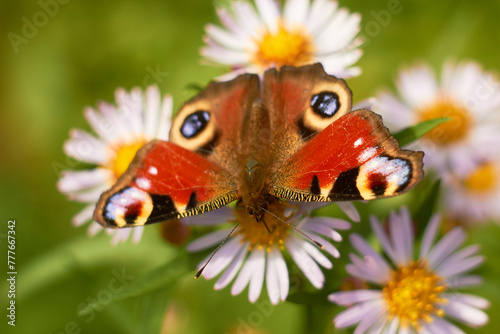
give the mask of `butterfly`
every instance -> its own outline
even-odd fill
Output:
[[[106,228],[121,228],[138,226],[196,215],[219,208],[236,200],[256,222],[263,222],[269,206],[283,200],[313,202],[368,200],[397,196],[409,190],[423,178],[423,153],[402,149],[384,126],[380,116],[366,109],[352,110],[352,94],[344,80],[326,74],[320,64],[300,67],[285,67],[267,70],[262,77],[252,74],[243,74],[228,82],[212,82],[196,96],[184,104],[173,121],[168,141],[153,140],[139,150],[127,170],[110,189],[102,194],[94,212],[94,219]]]

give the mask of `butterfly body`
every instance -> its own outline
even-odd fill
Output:
[[[200,94],[184,104],[173,122],[169,141],[153,141],[140,150],[126,172],[113,187],[102,195],[93,217],[105,227],[117,228],[136,226],[194,215],[215,209],[235,200],[258,222],[264,221],[269,207],[283,200],[302,201],[338,201],[363,200],[396,196],[411,189],[422,177],[422,153],[401,149],[383,125],[380,117],[369,110],[351,110],[351,92],[343,80],[327,75],[320,64],[297,68],[289,67],[267,71],[262,80],[258,76],[247,74],[228,82],[210,84]]]

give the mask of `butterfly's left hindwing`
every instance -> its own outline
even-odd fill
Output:
[[[298,201],[337,201],[366,200],[396,196],[411,189],[423,177],[422,166],[423,153],[400,149],[397,142],[383,125],[380,116],[368,110],[356,110],[345,115],[332,123],[302,147],[273,175],[271,183],[271,193],[280,198]]]
[[[194,215],[218,208],[238,198],[237,189],[233,179],[222,168],[203,157],[195,153],[169,142],[157,140],[146,144],[138,153],[126,172],[111,189],[102,194],[94,214],[94,219],[106,227],[117,228],[136,226]]]

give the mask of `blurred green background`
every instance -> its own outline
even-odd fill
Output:
[[[98,100],[113,102],[116,87],[132,88],[157,83],[163,93],[173,93],[175,108],[196,93],[188,85],[195,83],[203,86],[213,77],[223,73],[222,69],[201,65],[198,50],[202,44],[203,28],[207,22],[218,22],[212,1],[191,0],[175,1],[66,1],[47,22],[22,43],[14,47],[8,37],[11,32],[22,36],[26,18],[31,22],[47,1],[1,1],[0,13],[1,40],[0,45],[0,150],[2,161],[0,168],[0,253],[2,277],[7,273],[6,257],[7,250],[6,235],[8,219],[16,219],[17,311],[16,328],[7,328],[5,278],[0,282],[2,311],[0,329],[15,333],[154,333],[149,324],[156,319],[166,319],[163,333],[217,333],[250,333],[245,323],[259,322],[257,333],[303,333],[306,326],[317,326],[306,322],[307,307],[290,301],[266,311],[266,296],[254,305],[248,303],[246,293],[233,298],[228,290],[212,291],[213,281],[193,280],[194,268],[174,286],[170,285],[151,294],[114,303],[88,316],[78,317],[77,310],[84,304],[96,298],[119,271],[135,278],[166,262],[179,251],[162,241],[156,226],[148,227],[139,246],[130,242],[113,247],[109,243],[109,237],[103,234],[91,239],[86,235],[86,227],[74,229],[69,220],[83,205],[69,202],[55,188],[61,170],[82,167],[63,155],[62,146],[71,128],[89,129],[82,115],[84,106],[94,106]],[[360,77],[348,80],[356,101],[371,96],[382,86],[391,86],[400,65],[423,59],[439,70],[445,59],[477,59],[486,69],[499,71],[500,38],[499,27],[500,1],[484,0],[480,2],[448,0],[434,1],[401,0],[402,11],[385,24],[378,22],[374,13],[387,9],[388,0],[344,0],[339,4],[363,15],[362,33],[367,39],[359,65],[364,71]],[[497,333],[500,329],[500,287],[497,280],[500,275],[500,231],[495,224],[472,229],[468,242],[481,244],[487,261],[477,272],[485,277],[485,285],[470,291],[491,299],[490,324],[478,330],[466,329],[471,333]],[[336,310],[318,305],[324,323],[315,331],[333,333],[331,321]],[[333,278],[322,294],[331,292],[346,260],[346,245],[343,260],[334,261],[335,268],[327,274]],[[380,26],[380,33],[373,35],[363,28],[372,20]],[[168,317],[163,317],[167,305],[172,305]]]

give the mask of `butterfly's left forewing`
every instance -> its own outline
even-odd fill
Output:
[[[194,215],[218,208],[238,198],[236,183],[227,172],[216,164],[197,154],[170,142],[156,140],[147,144],[140,150],[127,170],[112,188],[102,194],[94,213],[94,219],[104,226],[111,228],[117,228],[137,226]]]
[[[397,142],[383,125],[380,116],[368,110],[356,110],[345,115],[332,123],[303,146],[272,175],[270,192],[277,197],[297,201],[336,201],[365,200],[396,196],[409,190],[423,177],[422,164],[423,153],[400,149]]]

